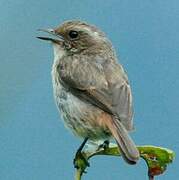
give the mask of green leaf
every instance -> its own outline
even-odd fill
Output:
[[[160,147],[152,146],[140,146],[142,147],[138,147],[138,148],[140,152],[140,156],[146,161],[148,168],[148,172],[149,176],[154,176],[162,174],[166,169],[168,164],[172,162],[174,158],[174,152],[168,149]]]

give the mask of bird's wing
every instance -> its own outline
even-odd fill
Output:
[[[123,69],[119,64],[115,63],[100,63],[100,60],[90,60],[81,59],[77,66],[75,61],[71,62],[67,60],[65,61],[70,63],[65,67],[69,70],[65,71],[58,69],[60,75],[60,79],[64,85],[68,86],[72,93],[73,93],[80,98],[93,104],[106,112],[116,116],[123,124],[127,130],[133,129],[132,114],[133,113],[132,106],[132,101],[131,90],[128,81],[127,77]]]
[[[129,163],[135,163],[139,157],[139,153],[134,143],[128,134],[127,130],[132,130],[132,99],[130,87],[128,83],[127,77],[124,72],[122,68],[119,64],[115,63],[102,63],[98,60],[87,59],[80,59],[80,64],[78,61],[77,65],[75,60],[70,62],[66,58],[66,70],[59,70],[60,77],[61,83],[63,83],[72,93],[85,101],[94,105],[106,112],[112,115],[112,119],[104,122],[111,132],[116,140],[125,160]]]

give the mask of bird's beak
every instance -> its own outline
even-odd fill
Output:
[[[46,37],[42,36],[38,36],[36,37],[42,40],[50,41],[54,43],[59,44],[61,45],[64,41],[64,38],[58,34],[56,34],[54,29],[38,29],[38,31],[40,31],[48,33],[49,36]]]

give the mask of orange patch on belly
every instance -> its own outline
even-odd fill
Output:
[[[98,125],[106,129],[108,129],[107,126],[107,125],[109,122],[110,121],[111,123],[112,119],[111,115],[105,112],[101,112],[101,114],[97,117],[97,121]]]

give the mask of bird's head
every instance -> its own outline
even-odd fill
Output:
[[[74,21],[69,21],[65,22],[58,27],[54,29],[39,29],[42,31],[46,32],[51,36],[45,37],[38,37],[39,39],[51,41],[55,47],[63,48],[64,50],[70,54],[83,53],[96,53],[98,54],[104,51],[107,51],[112,49],[112,47],[110,41],[108,40],[103,32],[93,25],[90,25],[84,22],[80,21],[72,20]]]

